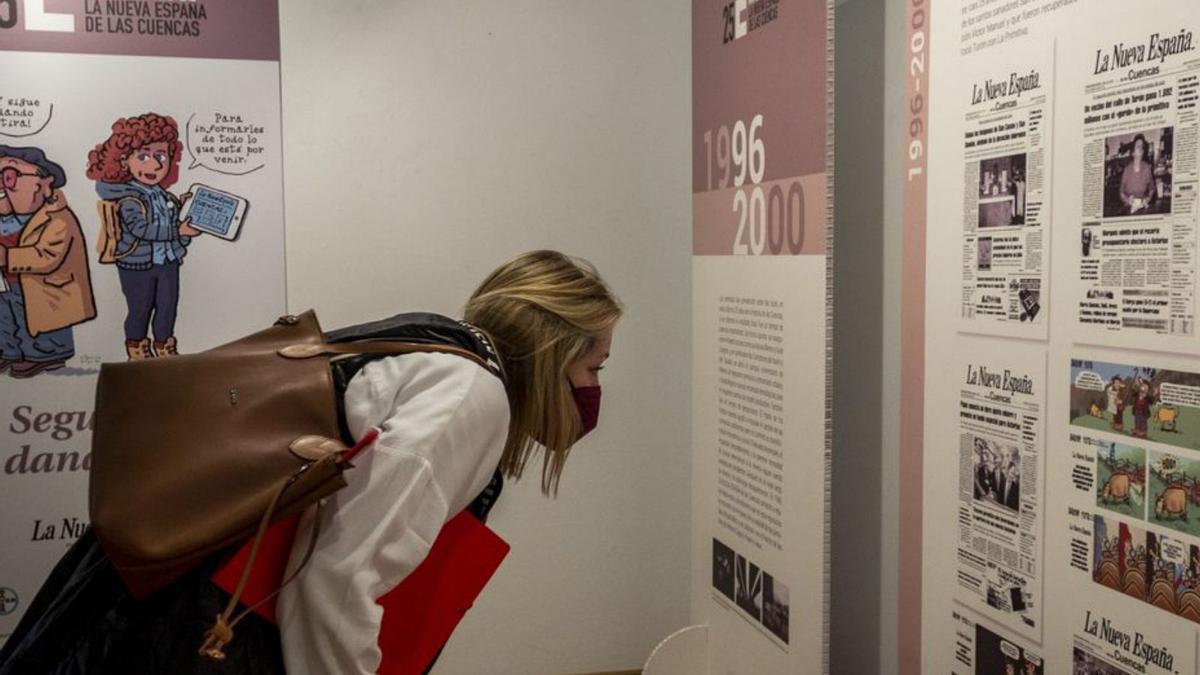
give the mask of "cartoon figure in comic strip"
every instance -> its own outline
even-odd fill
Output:
[[[193,238],[201,234],[188,219],[180,219],[181,211],[191,195],[186,193],[177,197],[167,190],[178,180],[182,146],[177,123],[169,116],[147,113],[138,116],[118,119],[112,126],[110,136],[89,153],[87,176],[96,182],[101,225],[99,246],[101,263],[115,264],[127,306],[124,328],[126,353],[130,360],[177,355],[179,351],[175,328],[180,292],[180,269]]]
[[[1136,384],[1132,406],[1132,411],[1135,423],[1135,427],[1131,435],[1137,438],[1144,439],[1148,437],[1148,423],[1153,413],[1152,407],[1158,400],[1158,387],[1152,387],[1151,383],[1147,380],[1139,378]]]
[[[13,378],[28,378],[63,367],[75,354],[73,326],[95,318],[96,312],[83,232],[61,189],[66,183],[66,176],[60,165],[48,159],[40,148],[0,145],[0,269],[4,273],[0,285],[0,372],[8,372]]]
[[[1115,431],[1123,431],[1124,427],[1125,392],[1125,385],[1120,376],[1114,375],[1105,390],[1107,405],[1106,411],[1111,415],[1111,420],[1110,427]]]
[[[1191,450],[1200,450],[1200,406],[1194,403],[1196,392],[1200,390],[1200,373],[1077,360],[1072,367],[1071,425],[1102,431],[1109,431],[1141,440],[1149,440]]]

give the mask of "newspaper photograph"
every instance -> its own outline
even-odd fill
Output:
[[[959,364],[963,379],[959,402],[960,468],[956,599],[966,606],[1028,638],[1039,641],[1042,627],[1042,545],[1043,509],[1042,486],[1043,463],[1044,357],[1010,358],[976,359]],[[1039,364],[1037,372],[1029,368],[1034,362]]]
[[[1042,338],[1046,337],[1047,266],[1050,161],[1051,83],[1053,79],[1048,52],[1046,57],[1031,64],[980,67],[980,76],[972,85],[965,119],[961,314],[966,331]]]
[[[1189,28],[1175,31],[1131,34],[1118,41],[1094,45],[1094,55],[1081,106],[1082,160],[1081,222],[1077,247],[1076,321],[1090,335],[1128,334],[1194,337],[1196,304],[1197,187],[1200,122],[1196,108],[1200,84],[1200,57]]]

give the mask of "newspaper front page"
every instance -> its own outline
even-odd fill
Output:
[[[971,359],[959,363],[963,382],[959,398],[960,462],[957,568],[958,601],[1032,640],[1040,640],[1042,605],[1042,545],[1043,501],[1042,497],[1045,361],[1035,355],[1006,350],[1005,354]]]
[[[1052,118],[1052,61],[1044,50],[1041,57],[1026,63],[981,63],[980,76],[971,84],[965,122],[961,313],[965,330],[1015,336],[1046,338],[1047,250],[1050,213],[1050,125]]]
[[[1126,39],[1094,46],[1090,79],[1086,82],[1078,121],[1082,136],[1080,227],[1076,248],[1078,286],[1075,309],[1080,330],[1094,338],[1109,333],[1195,337],[1196,279],[1198,144],[1197,94],[1200,90],[1200,61],[1194,50],[1191,31],[1130,34]]]

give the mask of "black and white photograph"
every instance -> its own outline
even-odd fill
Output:
[[[712,583],[713,587],[732,601],[735,597],[734,592],[734,552],[731,548],[714,538],[712,556]]]
[[[1026,321],[1033,321],[1040,311],[1040,290],[1027,288],[1022,288],[1018,290],[1018,301],[1020,305],[1020,311],[1019,320],[1023,322]]]
[[[1003,445],[990,439],[976,436],[974,440],[974,498],[978,501],[986,502],[1013,512],[1019,512],[1020,504],[1020,450],[1015,446]]]
[[[744,611],[756,620],[761,622],[762,614],[762,603],[763,577],[760,569],[754,563],[749,561],[744,556],[737,554],[735,561],[735,603]]]
[[[979,237],[977,241],[977,269],[981,271],[990,271],[992,262],[992,237]]]
[[[978,207],[978,228],[1018,226],[1025,224],[1025,211],[1027,191],[1026,166],[1026,154],[1021,153],[1006,156],[981,160],[979,164]]]
[[[1163,127],[1110,136],[1105,139],[1104,184],[1104,199],[1103,214],[1104,218],[1166,214],[1172,213],[1173,127]]]
[[[763,573],[763,606],[762,623],[768,630],[785,643],[789,642],[789,618],[790,614],[789,591],[788,587],[769,574]]]

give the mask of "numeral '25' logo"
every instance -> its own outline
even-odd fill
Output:
[[[722,6],[723,24],[723,45],[747,34],[746,11],[749,0],[734,0]]]

